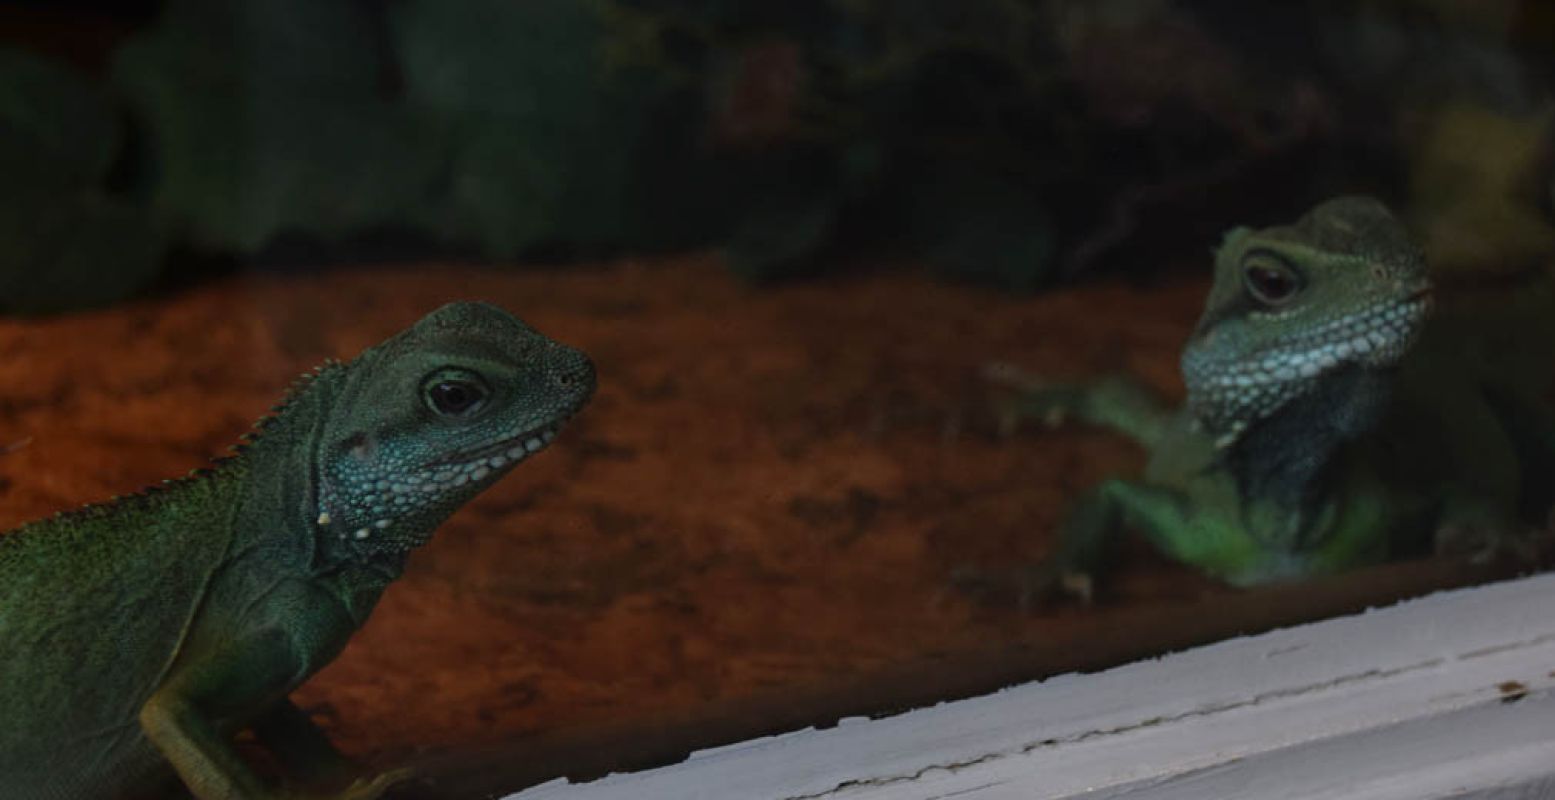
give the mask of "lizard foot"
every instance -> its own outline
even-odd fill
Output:
[[[1058,386],[1006,362],[993,362],[983,366],[982,375],[985,381],[1005,391],[1005,395],[995,399],[994,403],[999,435],[1007,438],[1017,431],[1022,421],[1035,418],[1048,428],[1057,428],[1067,420],[1073,400],[1072,393],[1063,390]]]
[[[1438,555],[1467,555],[1471,564],[1483,565],[1505,560],[1532,566],[1542,564],[1548,557],[1555,542],[1555,513],[1552,513],[1551,525],[1544,529],[1513,530],[1501,527],[1468,525],[1459,523],[1447,523],[1438,528],[1435,538],[1435,550]]]
[[[1005,569],[964,566],[953,571],[949,581],[956,590],[987,606],[1004,606],[1013,605],[1024,611],[1030,611],[1045,605],[1054,600],[1070,600],[1086,606],[1093,605],[1095,594],[1094,577],[1087,572],[1065,568],[1055,563],[1047,562],[1034,565]]]
[[[357,778],[348,786],[341,790],[330,792],[311,791],[286,795],[286,800],[377,800],[394,787],[418,777],[416,771],[410,767],[402,767],[382,772],[372,776]]]

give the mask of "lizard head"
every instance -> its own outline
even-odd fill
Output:
[[[1400,223],[1380,202],[1368,197],[1338,197],[1318,205],[1293,224],[1256,230],[1237,228],[1228,233],[1216,254],[1214,283],[1203,314],[1182,356],[1182,367],[1189,394],[1188,407],[1224,448],[1237,440],[1244,430],[1315,387],[1325,376],[1346,369],[1382,370],[1394,366],[1413,344],[1430,310],[1430,288],[1423,254]]]
[[[595,387],[594,367],[584,353],[551,340],[501,309],[484,303],[452,303],[433,312],[407,330],[366,351],[344,368],[344,383],[323,424],[316,455],[318,530],[365,552],[402,553],[426,541],[439,523],[465,502],[521,462],[549,444],[561,426],[589,400]]]

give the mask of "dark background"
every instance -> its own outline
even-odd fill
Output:
[[[1331,194],[1358,190],[1385,198],[1424,241],[1439,279],[1481,280],[1545,264],[1551,251],[1553,6],[1534,2],[1198,2],[1055,0],[522,0],[178,0],[166,3],[0,3],[0,314],[0,529],[181,475],[236,440],[302,369],[359,352],[449,299],[493,301],[596,360],[600,391],[553,447],[456,514],[415,557],[345,653],[295,695],[345,751],[379,767],[448,755],[444,797],[672,760],[696,748],[988,691],[1012,682],[1119,662],[1526,570],[1437,559],[1389,565],[1323,582],[1245,592],[1218,585],[1132,541],[1092,607],[981,605],[952,587],[951,573],[1039,562],[1073,499],[1105,477],[1137,473],[1143,453],[1117,437],[1081,427],[1000,429],[983,366],[1001,360],[1059,380],[1127,370],[1170,397],[1181,396],[1176,360],[1204,300],[1211,249],[1229,226],[1284,223]]]
[[[713,0],[171,0],[162,3],[46,2],[0,4],[0,157],[9,179],[0,188],[0,311],[35,313],[86,307],[244,267],[441,260],[565,264],[614,255],[718,247],[730,269],[755,282],[804,277],[884,254],[949,278],[1026,292],[1107,270],[1154,278],[1166,250],[1202,247],[1231,224],[1290,218],[1323,197],[1348,190],[1380,194],[1431,227],[1450,205],[1514,205],[1529,219],[1489,238],[1548,246],[1550,101],[1555,15],[1547,3],[1323,2],[976,0],[806,0],[778,3]],[[1496,259],[1527,257],[1511,245],[1491,248]],[[1539,144],[1507,148],[1518,135]]]

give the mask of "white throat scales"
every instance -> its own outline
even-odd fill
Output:
[[[389,549],[410,549],[426,539],[437,522],[427,516],[440,518],[449,510],[552,442],[561,422],[533,431],[514,431],[492,445],[442,461],[423,465],[403,465],[362,452],[362,457],[338,460],[330,469],[331,475],[321,476],[316,526],[340,539],[361,542],[382,538]]]
[[[1187,406],[1196,419],[1215,436],[1217,449],[1233,445],[1247,429],[1311,390],[1321,376],[1347,364],[1376,369],[1393,365],[1411,348],[1431,305],[1427,297],[1416,297],[1387,299],[1315,325],[1293,327],[1290,333],[1254,349],[1216,330],[1188,345],[1183,352],[1181,366],[1188,392]]]

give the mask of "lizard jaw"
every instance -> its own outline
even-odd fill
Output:
[[[1242,353],[1215,347],[1210,336],[1183,352],[1183,372],[1189,391],[1189,405],[1197,419],[1216,435],[1217,450],[1233,445],[1249,427],[1274,413],[1287,402],[1308,390],[1322,375],[1350,364],[1369,369],[1385,369],[1395,364],[1410,350],[1434,304],[1430,285],[1425,283],[1391,302],[1383,302],[1308,329],[1299,337],[1281,341],[1260,352]]]
[[[490,445],[470,451],[459,453],[431,462],[421,468],[420,475],[426,479],[442,482],[458,480],[461,474],[468,475],[470,479],[480,480],[486,477],[484,473],[478,476],[474,475],[482,469],[495,470],[510,468],[528,457],[546,448],[554,439],[564,421],[505,437]]]
[[[504,437],[490,445],[455,454],[430,462],[423,467],[423,471],[445,470],[451,468],[461,468],[465,465],[497,459],[507,459],[517,462],[542,449],[554,439],[564,421]],[[504,463],[490,465],[494,468],[500,468]]]
[[[362,542],[383,533],[393,541],[392,549],[408,549],[423,542],[431,533],[430,527],[411,521],[412,536],[394,535],[394,529],[403,529],[407,517],[412,518],[448,503],[451,497],[467,497],[483,489],[515,466],[548,446],[571,415],[551,423],[504,437],[489,445],[436,460],[397,476],[379,478],[348,499],[340,497],[326,484],[319,499],[319,513],[315,521],[318,528],[333,528],[338,539]]]

